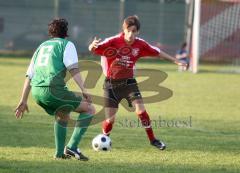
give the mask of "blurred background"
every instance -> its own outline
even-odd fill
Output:
[[[146,40],[150,43],[173,55],[179,50],[183,42],[187,42],[187,49],[190,59],[190,69],[194,72],[198,72],[199,63],[210,63],[214,65],[222,65],[214,71],[220,72],[240,72],[240,37],[239,33],[240,29],[240,0],[203,0],[199,1],[189,0],[43,0],[39,1],[35,0],[0,0],[0,56],[13,55],[30,57],[39,44],[48,38],[47,29],[47,25],[49,21],[56,17],[61,17],[66,18],[69,22],[69,30],[70,40],[74,42],[80,56],[84,55],[86,57],[90,55],[87,48],[91,40],[96,36],[103,39],[107,37],[115,35],[121,31],[123,19],[127,16],[135,14],[139,16],[141,23],[140,37]]]
[[[95,36],[102,38],[108,37],[116,34],[120,32],[123,19],[127,16],[136,14],[139,16],[142,26],[140,36],[153,44],[165,47],[163,48],[173,53],[174,53],[185,37],[185,26],[187,7],[184,0],[131,0],[43,0],[39,1],[35,0],[0,0],[0,50],[18,50],[33,51],[40,43],[48,38],[47,31],[47,25],[51,19],[58,16],[66,18],[69,22],[69,28],[70,40],[74,41],[80,54],[88,53],[87,47],[92,38]]]

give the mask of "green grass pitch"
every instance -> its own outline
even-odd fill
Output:
[[[30,113],[25,115],[22,120],[16,120],[13,111],[19,100],[22,88],[25,72],[30,59],[22,58],[0,58],[0,91],[1,95],[0,100],[0,173],[11,173],[15,172],[24,173],[38,173],[89,172],[105,172],[136,172],[140,173],[147,172],[151,173],[178,172],[200,173],[213,172],[219,173],[232,172],[240,172],[240,106],[239,102],[240,98],[240,85],[239,74],[231,74],[215,73],[215,68],[221,68],[218,66],[201,66],[203,72],[196,75],[189,73],[178,73],[174,65],[165,64],[154,61],[148,62],[144,61],[138,64],[138,68],[144,67],[150,69],[159,69],[168,73],[168,78],[160,85],[173,90],[173,95],[170,99],[160,102],[145,105],[152,119],[156,120],[160,119],[168,121],[174,120],[188,121],[191,116],[191,126],[175,127],[170,126],[154,127],[155,134],[167,143],[168,148],[164,151],[159,151],[150,146],[143,129],[129,124],[120,123],[127,119],[132,121],[137,119],[136,115],[132,112],[128,112],[121,106],[117,118],[117,123],[112,132],[111,138],[113,143],[113,148],[111,152],[94,152],[91,146],[91,142],[92,138],[101,132],[100,123],[90,127],[83,140],[80,146],[83,152],[90,157],[90,161],[86,162],[80,162],[76,160],[59,161],[53,159],[54,147],[53,124],[54,118],[49,116],[38,106],[34,102],[30,96],[29,103]],[[103,76],[96,88],[90,90],[93,94],[101,96]],[[73,129],[71,127],[68,131],[68,139]],[[144,93],[147,95],[152,93]]]

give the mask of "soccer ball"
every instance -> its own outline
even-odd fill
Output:
[[[111,145],[112,145],[110,137],[107,136],[103,134],[100,134],[96,136],[92,141],[92,146],[95,151],[107,151],[111,150]]]

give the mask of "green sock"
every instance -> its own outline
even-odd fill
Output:
[[[87,130],[88,127],[91,122],[92,118],[92,115],[87,114],[85,113],[81,113],[78,117],[78,119],[75,126],[73,133],[67,145],[68,148],[73,149],[77,149],[80,142],[82,138],[82,137]]]
[[[66,125],[67,127],[67,122],[57,121],[55,121],[54,126],[55,140],[56,152],[55,156],[57,157],[61,157],[63,155],[64,151],[65,142],[67,130]]]

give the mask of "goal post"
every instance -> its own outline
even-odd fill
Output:
[[[198,71],[198,66],[200,55],[199,49],[200,47],[200,24],[201,6],[201,0],[195,0],[194,3],[193,8],[194,6],[193,20],[193,24],[192,41],[192,49],[191,56],[192,54],[191,63],[191,69],[193,73],[197,73]]]
[[[215,64],[223,64],[223,66],[226,70],[231,72],[235,69],[239,69],[240,61],[240,0],[193,0],[194,5],[192,5],[194,9],[193,10],[192,18],[193,18],[192,24],[190,44],[190,55],[191,59],[190,68],[194,74],[199,71],[199,62],[209,62]]]

